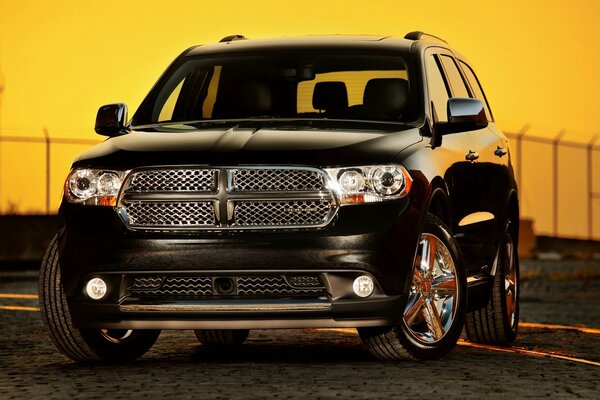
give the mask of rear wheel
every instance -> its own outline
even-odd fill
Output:
[[[194,332],[198,341],[203,345],[214,346],[239,346],[243,344],[249,335],[249,330],[245,329],[237,329],[235,330],[195,330]]]
[[[81,362],[108,361],[118,362],[131,360],[141,356],[149,350],[155,342],[160,334],[160,330],[124,330],[106,329],[80,330],[74,327],[67,304],[61,281],[61,276],[58,258],[58,240],[56,235],[51,242],[41,265],[39,280],[39,298],[42,320],[50,337],[57,349],[73,360]]]
[[[393,360],[407,359],[414,360],[423,360],[438,359],[446,355],[454,348],[462,330],[466,293],[466,284],[465,275],[459,262],[460,258],[457,246],[448,229],[441,220],[432,215],[428,215],[421,237],[412,271],[412,280],[408,298],[401,322],[398,326],[383,328],[359,328],[360,336],[371,352],[380,359]]]
[[[468,313],[466,317],[466,333],[469,340],[479,343],[498,344],[505,344],[513,342],[516,338],[518,330],[519,312],[519,264],[517,246],[513,239],[513,235],[510,226],[500,245],[496,272],[489,301],[485,308]]]

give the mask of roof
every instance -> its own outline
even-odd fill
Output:
[[[374,36],[362,35],[358,36],[344,35],[330,35],[328,36],[317,36],[287,37],[268,39],[241,39],[205,45],[197,46],[191,49],[185,56],[229,53],[267,51],[278,50],[323,49],[335,49],[382,50],[408,50],[414,42],[414,40],[384,36]]]

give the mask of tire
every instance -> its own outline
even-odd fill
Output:
[[[467,291],[465,274],[463,270],[459,249],[448,228],[439,218],[429,214],[426,217],[412,271],[412,280],[407,303],[403,311],[400,324],[393,327],[371,328],[359,328],[359,333],[363,341],[373,355],[382,360],[431,360],[443,358],[454,348],[460,336],[463,326]],[[436,255],[432,261],[429,256],[432,252]]]
[[[239,346],[243,344],[249,335],[249,330],[245,329],[236,329],[234,330],[195,330],[194,332],[198,341],[202,344],[208,346]]]
[[[490,344],[509,344],[515,340],[518,332],[519,310],[519,263],[517,245],[513,240],[513,235],[510,222],[507,231],[500,244],[497,267],[488,304],[484,308],[467,313],[465,324],[466,337],[472,342]]]
[[[103,361],[116,362],[129,361],[141,356],[149,350],[155,342],[160,334],[160,330],[108,330],[104,329],[86,330],[80,330],[74,327],[67,304],[61,281],[61,273],[58,258],[58,236],[55,236],[50,243],[41,265],[38,290],[41,315],[44,326],[56,348],[69,358],[78,362],[94,362]]]

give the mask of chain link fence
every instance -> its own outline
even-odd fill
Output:
[[[529,132],[529,126],[525,126],[518,132],[506,133],[511,143],[511,152],[520,194],[521,217],[533,220],[536,235],[591,240],[600,240],[600,150],[599,135],[575,135],[563,130],[551,135],[536,135]]]
[[[55,214],[61,201],[63,184],[73,159],[80,153],[94,145],[100,143],[100,140],[74,138],[66,137],[52,137],[45,128],[42,133],[37,135],[5,134],[0,135],[0,215],[13,214]]]

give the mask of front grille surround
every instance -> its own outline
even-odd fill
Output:
[[[323,170],[310,167],[196,167],[156,167],[132,170],[125,180],[119,198],[117,212],[127,227],[132,230],[189,231],[259,230],[304,229],[312,230],[324,228],[334,219],[339,207],[338,201],[329,184],[329,178]],[[175,182],[161,181],[175,177]]]

